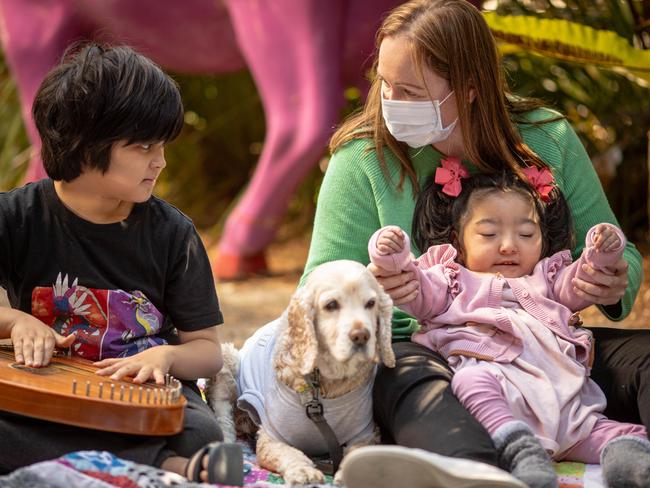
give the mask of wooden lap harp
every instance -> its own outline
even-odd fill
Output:
[[[13,348],[9,345],[0,345],[0,409],[22,415],[87,428],[130,434],[167,436],[181,432],[183,425],[184,408],[187,402],[181,392],[182,386],[180,381],[170,376],[166,377],[165,386],[153,383],[135,384],[128,378],[117,381],[94,374],[98,369],[86,360],[55,355],[46,367],[34,368],[15,363]]]

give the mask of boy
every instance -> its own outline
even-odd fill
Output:
[[[205,249],[190,219],[172,206],[151,195],[157,178],[166,165],[163,146],[177,136],[183,124],[183,108],[177,84],[148,59],[127,47],[111,47],[89,44],[72,51],[45,77],[34,100],[33,115],[42,140],[42,159],[49,178],[0,195],[0,285],[7,290],[12,309],[0,308],[0,338],[12,338],[16,361],[35,368],[49,363],[55,347],[71,348],[73,354],[96,362],[98,373],[117,380],[129,374],[137,382],[153,380],[162,385],[166,373],[185,381],[183,391],[188,401],[183,432],[171,437],[132,436],[89,430],[0,412],[0,473],[84,448],[108,450],[123,458],[182,474],[194,481],[225,482],[204,466],[214,466],[216,456],[229,456],[230,467],[241,477],[241,452],[237,447],[209,443],[223,439],[214,415],[202,399],[193,380],[214,375],[223,365],[216,327],[223,322]]]

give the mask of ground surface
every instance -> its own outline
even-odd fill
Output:
[[[244,281],[228,282],[217,282],[217,291],[224,316],[225,324],[221,329],[220,338],[222,342],[233,342],[238,348],[259,327],[278,317],[286,307],[292,294],[296,287],[301,276],[308,251],[309,237],[302,237],[280,244],[274,244],[270,247],[267,259],[272,274],[269,276],[252,278]]]

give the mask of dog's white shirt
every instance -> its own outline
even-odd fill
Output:
[[[311,456],[328,454],[327,443],[313,422],[306,416],[305,407],[301,405],[298,393],[276,380],[273,365],[273,351],[277,336],[276,331],[281,321],[278,319],[257,330],[254,335],[247,340],[239,352],[240,366],[238,381],[239,396],[237,406],[248,413],[257,425],[263,425],[266,432],[275,439],[297,448]],[[374,373],[365,384],[336,399],[321,399],[324,409],[324,416],[335,433],[340,445],[349,445],[366,441],[373,437],[372,396]]]

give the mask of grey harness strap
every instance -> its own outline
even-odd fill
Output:
[[[333,475],[338,469],[343,456],[343,449],[339,443],[335,433],[323,415],[324,408],[319,396],[320,394],[320,381],[318,368],[312,373],[304,377],[309,387],[310,396],[304,404],[307,417],[315,424],[328,446],[330,460],[315,460],[316,466],[326,474]]]

